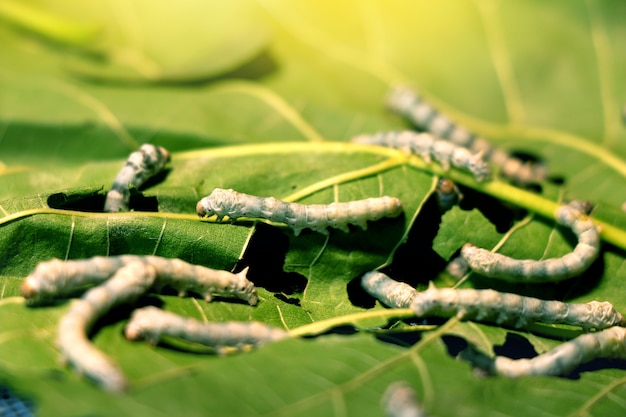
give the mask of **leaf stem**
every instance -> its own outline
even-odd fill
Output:
[[[363,320],[372,319],[386,319],[397,318],[399,319],[415,317],[415,312],[410,309],[386,309],[352,314],[341,316],[315,322],[298,327],[289,331],[291,337],[296,337],[317,335],[328,331],[337,326],[353,324]]]

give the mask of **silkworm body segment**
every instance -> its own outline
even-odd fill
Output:
[[[460,146],[465,147],[476,153],[480,153],[488,160],[499,167],[503,175],[519,183],[539,182],[545,179],[547,174],[544,164],[525,162],[508,154],[502,150],[491,146],[487,140],[474,134],[458,125],[427,102],[414,90],[406,86],[397,86],[391,90],[387,98],[387,104],[389,108],[410,120],[417,127],[427,131],[439,137],[447,139]]]
[[[622,359],[626,358],[626,331],[624,327],[615,326],[598,332],[584,334],[557,346],[552,350],[529,359],[516,359],[500,356],[493,358],[486,358],[482,355],[471,351],[462,356],[473,362],[478,366],[491,374],[514,378],[526,376],[550,375],[555,376],[569,374],[580,365],[597,358],[615,358]]]
[[[474,154],[468,149],[445,140],[436,137],[428,133],[418,133],[407,130],[403,131],[398,131],[357,136],[351,140],[356,143],[386,146],[402,150],[407,153],[420,156],[425,162],[429,163],[433,160],[441,164],[442,168],[447,171],[452,166],[466,170],[473,174],[479,182],[487,179],[490,175],[490,170],[487,164],[484,160],[480,152]]]
[[[240,349],[247,345],[251,345],[257,347],[263,344],[288,337],[288,333],[284,330],[268,326],[262,323],[254,321],[248,322],[238,322],[234,321],[217,323],[205,323],[194,319],[182,317],[175,314],[161,310],[155,307],[146,307],[134,311],[125,330],[125,336],[130,340],[146,340],[155,345],[163,336],[180,338],[188,341],[202,344],[214,348],[219,352],[225,347],[235,347]]]
[[[97,349],[88,339],[88,334],[96,321],[114,307],[118,305],[132,303],[148,290],[154,284],[156,277],[156,272],[153,267],[140,262],[133,262],[119,269],[112,278],[103,285],[90,289],[82,298],[74,303],[67,314],[61,319],[58,329],[58,344],[62,355],[66,362],[73,366],[77,373],[84,375],[109,391],[123,391],[127,386],[127,382],[121,370],[102,352]]]
[[[624,317],[609,302],[567,303],[545,300],[508,293],[503,293],[488,289],[484,290],[443,288],[438,289],[431,285],[428,290],[416,293],[411,307],[419,317],[432,315],[447,317],[456,316],[464,320],[486,321],[511,325],[519,328],[535,322],[540,322],[548,324],[565,324],[582,327],[586,330],[593,329],[603,329],[617,325],[625,325]]]
[[[251,305],[255,305],[259,300],[253,283],[246,278],[247,268],[236,274],[187,263],[179,259],[173,259],[151,256],[122,255],[109,257],[98,256],[84,260],[63,261],[56,259],[39,263],[33,272],[26,277],[20,291],[30,305],[38,305],[47,303],[55,299],[67,297],[78,290],[99,284],[110,278],[118,269],[133,262],[141,262],[154,267],[157,272],[157,279],[154,287],[158,290],[169,285],[183,295],[190,291],[203,296],[209,302],[214,295],[245,300]]]
[[[414,389],[405,381],[397,381],[390,384],[385,391],[381,400],[383,411],[384,409],[386,417],[427,417],[428,415],[419,403]]]
[[[396,281],[392,279],[385,274],[378,271],[371,271],[364,274],[361,279],[361,286],[367,293],[374,297],[387,306],[394,308],[408,308],[412,305],[413,301],[418,294],[416,290],[408,284]]]
[[[108,212],[129,211],[130,187],[138,188],[148,180],[162,170],[166,163],[170,158],[170,154],[165,148],[150,144],[143,144],[140,149],[132,153],[124,166],[117,175],[111,188],[106,197],[104,211]]]
[[[551,258],[544,260],[519,260],[500,254],[491,252],[485,249],[479,248],[470,243],[464,245],[461,251],[461,255],[467,261],[470,268],[483,276],[513,281],[537,282],[558,281],[579,275],[587,269],[599,255],[600,241],[598,230],[589,217],[579,210],[577,203],[560,206],[556,213],[556,219],[559,224],[570,227],[578,239],[578,243],[571,252],[559,258]]]
[[[319,204],[308,205],[295,203],[288,203],[272,197],[259,197],[237,192],[231,189],[215,188],[208,196],[203,198],[197,203],[196,210],[200,217],[216,215],[219,221],[226,216],[233,220],[241,217],[260,218],[286,224],[293,229],[296,236],[304,229],[311,229],[319,233],[328,234],[328,227],[336,228],[345,232],[349,231],[348,224],[355,224],[366,230],[368,220],[378,220],[384,217],[398,217],[402,212],[402,204],[399,199],[386,196],[350,202],[333,203],[325,205]]]

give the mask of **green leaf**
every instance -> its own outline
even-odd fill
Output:
[[[528,415],[541,413],[559,416],[618,415],[626,402],[626,380],[622,362],[592,362],[572,378],[535,377],[512,380],[479,376],[453,355],[468,342],[488,354],[530,355],[547,351],[578,332],[574,329],[547,325],[516,331],[491,324],[411,318],[410,311],[385,309],[360,292],[358,278],[366,271],[379,268],[422,289],[428,284],[488,288],[574,302],[605,300],[626,312],[626,297],[621,290],[626,256],[626,214],[620,210],[626,194],[626,131],[619,115],[626,99],[625,62],[620,53],[626,46],[622,2],[480,0],[455,4],[399,1],[350,2],[264,0],[252,3],[165,6],[162,2],[127,2],[123,20],[110,18],[114,6],[104,3],[33,1],[39,11],[76,23],[101,25],[104,37],[75,51],[41,42],[41,36],[56,40],[52,31],[27,20],[16,23],[41,35],[35,39],[9,25],[0,28],[0,249],[0,381],[35,402],[38,415],[364,415],[381,415],[380,396],[390,381],[409,380],[428,412],[438,416]],[[211,303],[167,294],[151,295],[140,301],[204,321],[257,320],[292,331],[292,338],[252,351],[223,357],[164,344],[155,347],[126,341],[122,334],[130,309],[121,309],[102,321],[91,337],[96,346],[117,361],[131,382],[130,392],[112,397],[57,362],[56,326],[71,300],[52,307],[27,308],[19,294],[20,283],[38,262],[51,258],[74,259],[123,253],[155,254],[231,271],[250,265],[250,278],[259,286],[259,306],[216,300]],[[538,193],[518,189],[497,179],[479,185],[467,174],[424,162],[395,150],[344,143],[357,134],[409,127],[405,121],[384,109],[384,93],[395,83],[410,83],[453,119],[505,149],[530,153],[544,160],[552,174],[565,182],[545,182]],[[592,216],[602,227],[603,253],[586,274],[559,284],[515,285],[470,274],[458,285],[442,269],[466,241],[519,258],[559,257],[574,247],[574,235],[554,222],[554,210],[564,199],[585,199],[597,204]],[[325,203],[388,195],[403,199],[405,216],[368,223],[368,230],[332,231],[328,237],[306,230],[297,238],[287,226],[244,220],[231,224],[198,219],[195,203],[215,187],[306,203]],[[127,156],[145,141],[165,146],[174,155],[165,172],[136,192],[130,213],[102,214],[103,197]],[[447,175],[464,188],[462,205],[441,216],[432,195],[438,176]]]

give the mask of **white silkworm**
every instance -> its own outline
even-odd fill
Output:
[[[408,284],[396,281],[392,279],[382,272],[376,271],[371,271],[364,274],[361,279],[361,286],[367,293],[374,297],[387,306],[394,308],[408,308],[412,305],[413,301],[417,294],[416,290]]]
[[[449,261],[445,269],[448,274],[452,277],[458,280],[462,279],[468,271],[469,267],[467,261],[461,256],[457,256]]]
[[[169,152],[165,148],[149,144],[143,144],[138,151],[131,153],[126,163],[116,177],[110,190],[107,194],[105,202],[104,211],[108,212],[129,211],[130,187],[138,188],[148,180],[162,170],[166,163],[170,158]]]
[[[531,297],[526,297],[511,293],[504,293],[488,289],[482,290],[468,289],[436,288],[431,284],[426,291],[416,292],[411,307],[419,317],[432,315],[446,317],[455,316],[463,320],[472,320],[494,322],[498,324],[507,324],[519,328],[524,327],[531,323],[539,322],[549,324],[564,324],[581,327],[586,330],[593,329],[603,329],[613,326],[626,324],[624,318],[609,302],[567,303],[556,301],[543,300]]]
[[[550,324],[565,324],[582,327],[586,329],[602,329],[617,325],[626,325],[623,315],[617,312],[611,303],[594,301],[578,304],[544,300],[491,290],[437,288],[431,283],[426,291],[418,291],[407,284],[395,281],[380,271],[372,271],[362,275],[361,284],[366,291],[384,304],[396,308],[411,308],[418,317],[430,316],[455,317],[464,320],[486,321],[523,327],[530,323],[539,322]]]
[[[328,234],[328,227],[336,228],[345,232],[349,231],[348,224],[355,224],[366,230],[368,221],[378,220],[384,217],[398,217],[402,212],[402,204],[399,199],[386,196],[349,202],[333,203],[325,205],[319,204],[306,205],[295,203],[288,203],[272,197],[264,198],[237,192],[231,189],[215,188],[208,196],[203,198],[197,203],[196,210],[199,216],[209,216],[216,215],[219,221],[227,215],[232,221],[240,217],[261,218],[286,224],[293,229],[296,236],[305,228],[311,229],[319,233]]]
[[[468,148],[473,152],[483,152],[485,158],[500,168],[503,175],[519,183],[524,184],[543,181],[547,175],[544,164],[525,162],[500,149],[492,147],[486,139],[477,136],[456,124],[446,116],[440,113],[437,109],[427,102],[414,90],[405,86],[398,86],[391,91],[387,99],[387,104],[389,108],[410,120],[416,127],[428,131],[437,136],[447,139],[460,146]]]
[[[271,327],[257,321],[245,322],[234,321],[217,323],[205,323],[194,319],[182,317],[170,312],[164,311],[155,307],[146,307],[134,311],[125,330],[125,336],[130,340],[145,340],[156,345],[163,336],[180,338],[192,342],[211,347],[221,353],[225,347],[233,347],[241,349],[245,346],[250,345],[257,347],[269,342],[276,341],[288,337],[288,332],[278,328]]]
[[[442,168],[447,171],[452,166],[466,170],[473,174],[479,182],[488,178],[490,174],[490,170],[487,164],[482,158],[482,153],[473,154],[469,149],[455,144],[449,141],[438,138],[429,133],[419,133],[407,130],[379,133],[372,135],[360,135],[351,140],[356,143],[385,146],[399,149],[406,152],[420,156],[425,162],[429,163],[433,160],[441,164]]]
[[[458,204],[461,200],[463,196],[459,189],[453,181],[447,178],[441,178],[438,182],[436,189],[436,193],[437,201],[439,208],[442,213],[452,209],[453,206]]]
[[[72,305],[69,311],[61,320],[59,326],[58,342],[61,353],[65,360],[80,374],[84,375],[108,391],[121,391],[127,388],[127,381],[120,369],[102,352],[95,347],[88,339],[88,334],[95,322],[115,306],[133,303],[154,284],[156,277],[156,272],[153,267],[140,262],[132,262],[118,270],[112,278],[103,285],[92,288],[79,300]]]
[[[63,261],[56,259],[39,263],[35,269],[24,281],[20,291],[30,305],[44,304],[59,298],[63,298],[85,288],[104,282],[120,268],[132,262],[142,262],[152,266],[157,270],[157,280],[154,286],[158,291],[166,286],[174,288],[182,297],[188,290],[200,295],[210,302],[213,296],[243,299],[253,306],[259,301],[254,284],[246,278],[248,267],[236,274],[225,271],[211,269],[203,266],[190,264],[179,259],[173,259],[151,256],[122,255],[109,257],[98,256],[84,260]]]
[[[597,358],[609,358],[626,359],[626,328],[615,326],[598,332],[584,334],[562,344],[547,352],[530,359],[512,359],[501,356],[490,358],[474,349],[467,349],[460,354],[462,358],[470,361],[476,366],[493,375],[500,375],[511,378],[517,378],[525,376],[551,375],[553,376],[568,375],[580,365]]]
[[[427,417],[428,415],[419,403],[414,389],[405,381],[396,381],[388,386],[384,393],[381,401],[384,412],[387,417]]]
[[[579,210],[580,205],[577,201],[558,208],[556,212],[556,220],[559,224],[570,227],[573,232],[578,238],[578,242],[573,251],[559,258],[551,258],[544,260],[517,260],[501,254],[491,252],[468,243],[461,249],[461,254],[473,271],[487,277],[522,282],[540,282],[559,281],[579,275],[591,265],[599,255],[600,240],[598,231],[589,217]]]

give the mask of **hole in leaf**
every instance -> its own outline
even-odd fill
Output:
[[[526,338],[518,334],[508,332],[506,336],[504,344],[498,346],[494,346],[494,352],[496,355],[503,356],[513,359],[532,358],[537,356],[537,352],[527,338]]]
[[[303,276],[294,272],[285,272],[283,268],[287,252],[289,248],[289,238],[280,229],[264,223],[257,223],[253,234],[242,257],[237,263],[236,270],[240,270],[246,265],[250,267],[248,277],[257,287],[261,287],[273,292],[289,295],[303,292],[309,281]]]
[[[515,221],[523,219],[526,215],[526,211],[510,205],[503,203],[492,197],[468,188],[463,188],[461,192],[465,195],[459,206],[464,210],[471,210],[475,208],[479,210],[489,221],[493,223],[499,233],[504,233],[512,227]]]
[[[383,342],[392,344],[404,347],[408,347],[412,346],[417,343],[421,340],[422,332],[418,331],[401,331],[397,332],[388,332],[375,335],[377,339]]]
[[[280,293],[276,293],[278,294],[274,294],[274,297],[286,303],[298,306],[302,306],[301,305],[300,299],[296,298],[290,298]]]
[[[405,282],[414,287],[421,283],[425,284],[435,278],[440,271],[444,269],[446,261],[432,249],[433,241],[438,231],[441,220],[441,215],[436,197],[434,193],[424,204],[411,229],[405,243],[396,250],[392,263],[381,271],[398,281]]]
[[[77,190],[73,192],[70,191],[54,193],[48,196],[46,202],[49,208],[81,211],[88,212],[101,212],[105,201],[105,194],[102,187],[94,190]]]
[[[446,345],[447,353],[454,358],[458,356],[461,351],[465,350],[468,346],[467,341],[463,338],[458,336],[450,335],[443,335],[441,338],[444,344]]]

